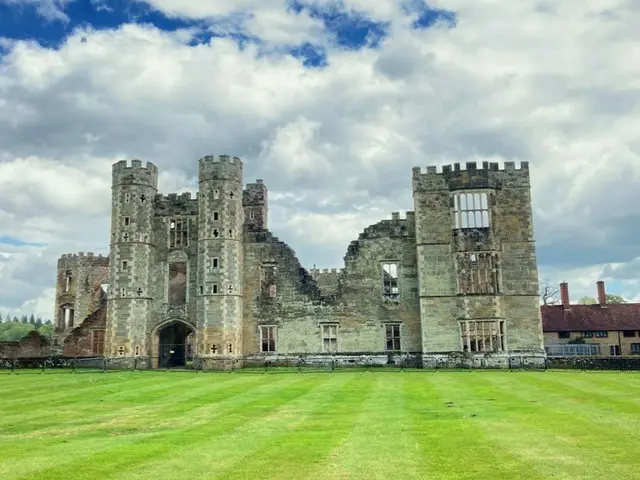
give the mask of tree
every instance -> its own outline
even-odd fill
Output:
[[[555,305],[559,301],[558,297],[559,291],[558,287],[545,280],[543,280],[540,285],[540,290],[539,294],[543,305]]]
[[[626,299],[619,295],[612,294],[606,293],[605,296],[606,302],[609,304],[617,304],[628,303]],[[599,302],[593,297],[586,296],[581,298],[577,303],[587,305],[593,304],[597,304]]]
[[[29,316],[29,324],[34,325],[35,325],[36,321],[35,323],[35,317],[33,313]]]

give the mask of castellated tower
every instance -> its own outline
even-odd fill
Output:
[[[539,305],[538,279],[533,226],[528,163],[524,161],[518,170],[513,162],[505,162],[504,170],[496,163],[484,162],[479,170],[475,162],[469,162],[463,170],[459,164],[444,166],[440,174],[431,166],[423,174],[418,167],[413,170],[413,191],[415,210],[422,344],[426,364],[439,354],[460,352],[481,357],[490,352],[499,361],[522,352],[544,355]]]
[[[261,231],[268,228],[268,191],[262,179],[257,179],[255,183],[247,184],[243,194],[243,202],[245,218],[245,226],[248,231]]]
[[[151,275],[155,250],[153,234],[154,200],[157,190],[157,167],[149,162],[144,167],[140,160],[132,160],[130,167],[125,160],[112,165],[112,207],[109,285],[105,339],[105,356],[111,357],[128,356],[145,356],[149,354],[148,349],[146,330],[152,308],[152,282]]]
[[[57,268],[55,315],[53,337],[53,346],[61,348],[66,337],[72,329],[80,325],[86,317],[90,315],[100,308],[103,295],[102,285],[107,283],[109,274],[109,259],[100,255],[95,255],[90,252],[85,255],[83,251],[78,254],[65,254],[58,259]]]
[[[196,342],[197,352],[204,362],[215,364],[216,360],[233,358],[243,354],[242,337],[243,302],[243,164],[239,158],[220,155],[202,157],[199,162],[198,231],[198,264],[197,268],[198,296]]]

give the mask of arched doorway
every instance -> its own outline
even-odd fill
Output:
[[[158,330],[158,368],[168,368],[185,366],[193,361],[193,344],[194,332],[192,328],[183,322],[175,321],[166,325]]]

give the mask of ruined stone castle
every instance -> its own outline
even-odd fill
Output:
[[[398,212],[365,229],[347,248],[342,270],[304,269],[292,248],[268,230],[268,194],[262,179],[244,186],[242,160],[227,156],[208,156],[199,160],[199,191],[195,199],[189,194],[158,194],[156,165],[122,161],[113,165],[110,252],[108,258],[91,254],[63,255],[58,262],[55,344],[68,355],[131,359],[150,368],[191,363],[201,369],[216,368],[243,360],[302,356],[309,361],[325,358],[393,362],[412,357],[428,363],[457,355],[499,365],[515,355],[544,356],[528,164],[491,163],[444,166],[440,172],[434,167],[412,169],[414,209],[401,216]]]

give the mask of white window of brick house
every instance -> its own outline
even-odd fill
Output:
[[[386,342],[386,351],[401,351],[401,328],[400,324],[385,324]]]
[[[505,322],[502,320],[470,320],[460,322],[462,350],[470,352],[499,352],[505,350]]]
[[[382,263],[382,275],[383,297],[390,299],[399,299],[399,263]]]
[[[322,352],[333,353],[337,352],[337,336],[338,324],[321,324],[322,340]]]
[[[261,352],[276,352],[276,326],[260,326],[260,334],[261,348]]]
[[[490,225],[490,220],[488,202],[488,197],[487,193],[461,193],[455,193],[453,197],[454,203],[454,229],[482,228],[488,228]]]

